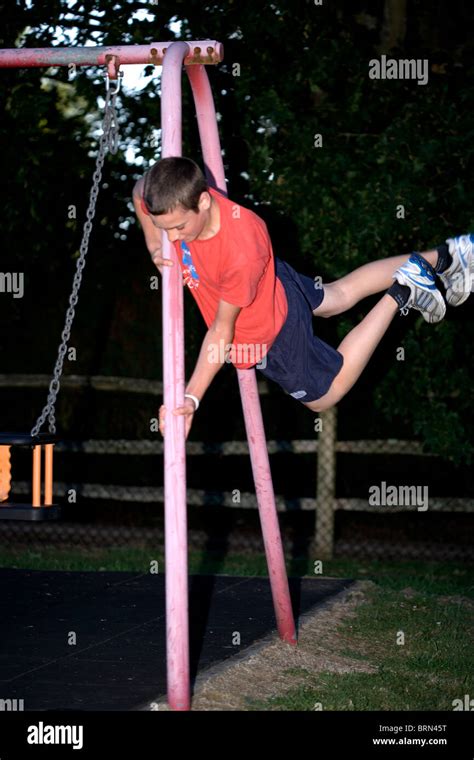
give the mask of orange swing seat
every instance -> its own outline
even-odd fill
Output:
[[[58,439],[54,434],[40,433],[36,435],[16,433],[0,433],[0,519],[37,521],[58,519],[60,515],[60,508],[53,503],[53,448]],[[32,471],[31,500],[27,503],[21,503],[10,501],[12,476],[11,451],[17,447],[28,447],[32,449]],[[42,484],[42,455],[44,451],[44,481]]]

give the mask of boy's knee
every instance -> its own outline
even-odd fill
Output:
[[[324,285],[324,297],[321,304],[313,313],[317,316],[328,318],[344,312],[352,305],[353,296],[349,288],[341,279]]]
[[[338,303],[340,304],[341,308],[339,313],[349,310],[354,304],[356,300],[356,295],[351,281],[346,278],[342,278],[334,283],[337,287],[337,293]]]
[[[319,413],[326,411],[330,409],[336,405],[337,401],[331,393],[332,397],[328,397],[327,393],[326,395],[322,397],[311,402],[303,402],[311,411]]]

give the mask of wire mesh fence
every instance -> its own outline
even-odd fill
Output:
[[[452,464],[424,452],[421,442],[394,440],[338,440],[338,416],[336,408],[321,414],[314,439],[272,440],[267,441],[275,484],[276,501],[286,555],[305,557],[312,561],[343,557],[471,561],[474,557],[474,502],[470,477],[457,478],[459,494],[446,492],[446,482],[457,482],[445,476]],[[163,440],[133,439],[62,441],[55,446],[55,468],[54,501],[62,506],[62,519],[58,522],[33,523],[0,520],[0,546],[26,547],[50,545],[60,547],[146,547],[163,545]],[[249,469],[247,441],[187,441],[189,545],[191,549],[244,552],[263,552],[257,501],[250,477],[237,484],[235,472]],[[12,500],[26,502],[31,496],[29,458],[12,451],[11,478]],[[161,383],[119,379],[122,392],[160,395]],[[101,392],[115,387],[112,378],[94,379]]]

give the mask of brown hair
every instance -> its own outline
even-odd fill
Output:
[[[189,158],[179,157],[167,157],[157,162],[145,175],[143,198],[149,212],[154,215],[161,215],[171,212],[179,205],[188,210],[198,211],[198,203],[202,192],[208,191],[208,186],[205,178],[199,166]]]

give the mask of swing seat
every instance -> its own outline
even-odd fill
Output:
[[[30,434],[6,432],[0,434],[0,520],[16,520],[41,521],[58,519],[60,515],[60,508],[52,503],[53,489],[53,448],[58,439],[54,434],[42,433],[34,436]],[[17,503],[8,501],[11,489],[11,449],[17,447],[28,447],[33,449],[32,494],[31,503]],[[44,498],[42,503],[41,470],[41,458],[43,451],[45,463]]]

